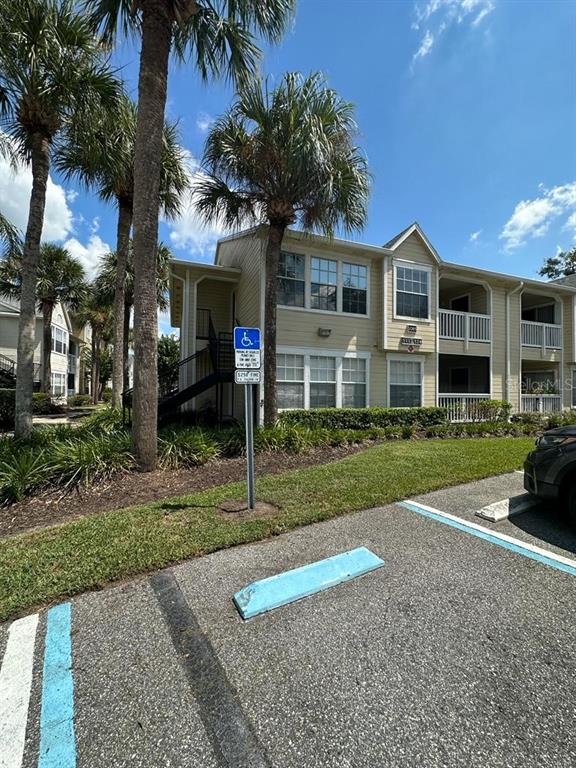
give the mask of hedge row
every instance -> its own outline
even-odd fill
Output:
[[[447,413],[445,409],[436,407],[402,408],[388,408],[373,407],[369,408],[330,408],[306,410],[293,410],[280,413],[280,423],[299,425],[314,429],[318,428],[329,429],[363,429],[397,427],[418,427],[422,428],[447,423]]]
[[[0,389],[0,428],[6,430],[10,430],[14,428],[15,408],[15,389]],[[33,395],[33,413],[36,415],[45,415],[64,412],[62,407],[52,402],[51,396],[47,393],[41,392],[35,392]]]

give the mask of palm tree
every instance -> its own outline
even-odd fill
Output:
[[[115,407],[121,407],[121,395],[124,385],[123,369],[126,364],[124,336],[125,330],[124,297],[130,233],[133,219],[134,165],[134,146],[136,131],[137,107],[127,95],[123,94],[117,109],[112,112],[104,112],[95,120],[93,116],[82,122],[76,121],[56,159],[56,167],[68,178],[76,178],[87,187],[95,189],[102,200],[115,202],[118,212],[114,275],[115,279],[113,296],[114,310],[114,345],[113,349],[112,402]],[[166,122],[163,136],[160,193],[161,208],[167,219],[179,215],[181,199],[189,184],[185,155],[178,142],[177,125]]]
[[[123,373],[123,379],[122,386],[125,391],[128,387],[128,360],[130,319],[134,301],[134,268],[132,244],[130,242],[126,267],[124,299],[124,305],[121,314],[123,318],[123,361],[122,365]],[[117,253],[113,251],[101,256],[96,282],[99,292],[111,302],[114,302],[117,279]],[[162,311],[166,310],[168,306],[169,275],[169,266],[172,255],[171,251],[164,243],[159,242],[157,253],[157,277],[156,284],[158,309]]]
[[[157,455],[157,320],[155,302],[155,264],[158,227],[162,135],[166,101],[169,60],[172,49],[180,59],[191,58],[203,81],[224,76],[241,83],[255,72],[260,54],[252,31],[273,42],[280,39],[293,13],[296,0],[153,0],[84,0],[95,25],[102,29],[105,41],[115,38],[119,27],[124,34],[134,30],[142,38],[141,47],[138,96],[138,113],[134,159],[134,219],[135,297],[134,311],[135,349],[133,430],[134,453],[141,470],[150,471],[155,468]]]
[[[32,429],[32,402],[36,275],[39,257],[48,179],[54,143],[62,129],[75,116],[111,103],[116,96],[117,85],[103,58],[103,50],[95,38],[87,17],[76,12],[74,0],[3,0],[0,22],[0,126],[11,138],[21,159],[31,163],[33,180],[23,254],[17,367],[15,435],[27,439]]]
[[[20,237],[17,229],[0,211],[0,242],[4,244],[8,252],[18,248],[20,241]]]
[[[99,402],[101,379],[100,373],[102,352],[105,345],[109,344],[113,336],[113,305],[99,289],[98,285],[94,282],[90,287],[87,299],[77,314],[78,321],[84,325],[90,325],[92,334],[90,356],[86,362],[90,370],[92,402],[95,406]]]
[[[354,108],[326,86],[324,77],[317,73],[305,78],[297,73],[288,73],[271,93],[263,83],[255,81],[242,91],[230,111],[215,123],[206,141],[203,164],[207,175],[196,184],[195,195],[200,215],[208,222],[218,221],[231,228],[250,223],[267,224],[264,354],[264,418],[267,425],[274,424],[277,416],[276,399],[276,317],[278,261],[286,227],[298,223],[305,231],[319,231],[330,237],[338,227],[347,233],[360,230],[366,225],[369,178],[365,157],[354,143],[356,125],[353,116]]]
[[[42,314],[43,322],[42,367],[42,375],[41,390],[48,393],[51,391],[51,365],[52,321],[54,308],[59,301],[72,311],[78,310],[86,299],[87,291],[84,268],[65,248],[52,243],[46,243],[41,245],[37,274],[36,293],[38,307]],[[21,299],[23,278],[23,259],[21,250],[16,250],[9,253],[0,264],[0,294]]]

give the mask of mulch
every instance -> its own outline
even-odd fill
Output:
[[[223,484],[244,480],[246,475],[245,459],[236,458],[211,462],[203,466],[183,470],[159,470],[149,473],[128,473],[117,476],[108,482],[64,493],[61,489],[51,490],[4,508],[0,508],[0,536],[8,536],[87,516],[164,499],[188,494]],[[255,457],[255,476],[280,473],[289,470],[327,463],[358,452],[365,446],[347,446],[343,447],[317,449],[303,455],[273,454],[260,454]]]

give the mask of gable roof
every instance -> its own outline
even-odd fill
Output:
[[[382,246],[384,248],[388,250],[394,251],[413,234],[417,234],[423,242],[425,246],[437,263],[440,264],[442,260],[439,255],[418,223],[415,221]]]

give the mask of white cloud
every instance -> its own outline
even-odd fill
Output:
[[[32,185],[32,172],[29,166],[19,166],[16,171],[12,170],[6,160],[0,156],[0,211],[20,230],[24,232],[27,225],[30,197]],[[42,236],[43,241],[62,240],[72,231],[73,214],[68,204],[71,200],[62,186],[55,184],[50,177],[47,186],[45,215]]]
[[[434,37],[430,31],[431,30],[427,30],[422,40],[419,48],[412,59],[416,60],[420,58],[423,58],[429,54],[433,46],[434,42]]]
[[[93,218],[90,226],[90,230],[92,234],[94,234],[99,231],[100,225],[100,218],[101,217],[97,216]]]
[[[86,245],[82,244],[77,238],[71,238],[65,241],[63,245],[70,253],[73,257],[79,260],[85,268],[88,278],[93,278],[98,264],[99,258],[111,250],[110,246],[100,238],[97,234],[92,233]]]
[[[573,230],[575,235],[576,235],[576,211],[570,215],[564,226],[564,229],[571,230]]]
[[[516,206],[511,216],[504,226],[499,236],[504,242],[505,250],[510,251],[524,245],[527,240],[544,236],[548,231],[552,223],[564,215],[569,214],[564,226],[568,228],[576,227],[576,181],[568,184],[561,185],[548,189],[540,185],[540,196],[530,200],[522,200]]]
[[[201,133],[207,133],[215,121],[215,118],[204,112],[200,112],[196,120],[196,125],[198,129]]]
[[[411,25],[413,30],[419,30],[425,25],[426,31],[418,49],[413,56],[412,63],[427,56],[442,35],[449,27],[454,25],[469,24],[474,28],[478,27],[482,22],[495,8],[495,0],[426,0],[422,2],[416,2],[414,9],[415,20]]]
[[[189,256],[198,258],[203,261],[213,262],[215,247],[218,239],[229,233],[226,229],[218,224],[208,226],[202,223],[197,213],[192,194],[188,192],[185,197],[182,208],[182,212],[178,219],[167,222],[170,229],[170,241],[175,248],[186,251]],[[188,167],[192,186],[202,175],[198,161],[188,152]]]
[[[474,232],[470,234],[469,241],[472,243],[477,242],[483,230],[479,230]]]
[[[74,203],[77,198],[79,194],[76,190],[71,189],[67,189],[65,195],[66,193],[66,200],[70,203]]]

